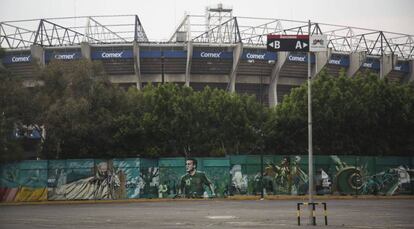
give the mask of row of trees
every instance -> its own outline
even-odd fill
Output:
[[[27,139],[15,137],[12,133],[17,129],[32,127],[45,130],[45,137],[38,141],[35,149],[42,158],[52,159],[59,158],[90,158],[182,156],[221,156],[229,154],[257,154],[263,151],[268,154],[303,154],[307,152],[307,85],[297,88],[284,98],[284,102],[274,108],[269,108],[258,103],[254,97],[226,92],[222,90],[207,88],[197,93],[190,88],[172,84],[150,85],[141,90],[132,87],[125,91],[110,83],[99,63],[82,60],[80,61],[51,63],[38,74],[40,84],[31,88],[21,87],[21,81],[3,68],[0,73],[0,112],[1,116],[0,137],[0,154],[2,160],[18,159],[27,144]],[[322,73],[313,82],[313,106],[314,146],[316,154],[409,155],[414,155],[414,86],[410,84],[400,85],[381,80],[375,75],[368,73],[352,78],[343,76],[335,77]]]

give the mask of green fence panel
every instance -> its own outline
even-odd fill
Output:
[[[230,175],[229,170],[230,172],[230,162],[229,158],[198,158],[199,162],[202,166],[200,171],[204,171],[209,180],[213,183],[215,194],[219,197],[224,197],[228,195],[229,191]],[[207,189],[207,195],[211,196],[211,191]]]
[[[62,165],[58,162],[53,162],[48,164],[50,164],[48,173],[50,181],[56,182],[56,186],[48,189],[48,200],[73,200],[96,199],[96,190],[97,188],[94,182],[95,180],[95,161],[92,159],[71,159],[69,160],[64,160],[64,168],[59,167]],[[55,177],[49,175],[56,174]]]
[[[382,195],[412,194],[412,179],[413,171],[410,164],[410,157],[376,157],[376,172],[374,181],[378,190],[378,193]]]
[[[126,158],[124,159],[82,159],[38,161],[25,161],[0,165],[0,201],[23,201],[54,200],[113,199],[175,197],[178,193],[181,177],[186,174],[185,158],[168,158],[152,159]],[[308,155],[237,155],[222,158],[196,158],[198,162],[197,170],[205,173],[209,180],[213,183],[216,195],[222,197],[229,195],[260,195],[263,189],[265,194],[302,195],[307,193],[308,187]],[[314,181],[317,194],[372,195],[399,195],[414,194],[414,169],[414,157],[381,157],[359,156],[324,156],[314,155]],[[207,195],[211,194],[209,188],[204,187]],[[261,173],[263,161],[263,180]]]
[[[163,190],[159,190],[159,186],[160,178],[159,173],[160,173],[159,169],[158,160],[154,159],[141,159],[140,178],[140,197],[143,198],[158,198],[159,196],[159,191]]]
[[[113,159],[112,161],[114,169],[115,174],[119,180],[119,187],[117,187],[117,194],[116,199],[131,199],[140,197],[140,158],[126,158],[124,159]]]
[[[175,197],[178,193],[179,185],[181,177],[186,173],[185,164],[185,159],[181,157],[182,158],[159,158],[159,168],[160,186],[162,185],[161,195],[159,197],[167,198],[171,198]]]

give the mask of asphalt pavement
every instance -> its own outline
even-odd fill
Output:
[[[7,206],[0,206],[0,228],[22,228],[26,229],[37,228],[97,228],[101,229],[112,228],[222,228],[316,228],[309,225],[309,213],[306,209],[302,211],[302,226],[297,226],[297,216],[296,205],[299,200],[216,200],[185,200],[146,202],[75,203],[35,204]],[[414,228],[414,199],[349,199],[347,200],[322,200],[328,204],[328,226],[324,226],[324,220],[322,208],[318,208],[316,212],[318,227],[329,228]]]

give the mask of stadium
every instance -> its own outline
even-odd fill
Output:
[[[141,88],[150,83],[169,82],[189,86],[196,90],[201,90],[206,86],[227,90],[231,92],[253,94],[261,103],[273,106],[281,102],[283,98],[291,89],[304,83],[307,78],[307,53],[268,52],[266,48],[266,34],[295,35],[308,35],[308,22],[268,18],[235,17],[231,8],[227,8],[220,5],[206,8],[205,15],[185,15],[182,21],[175,29],[168,41],[156,42],[147,37],[143,24],[137,15],[123,15],[50,18],[34,20],[6,21],[0,23],[0,44],[7,52],[1,63],[15,75],[24,78],[27,87],[34,84],[32,74],[37,66],[43,67],[53,60],[69,61],[83,58],[102,62],[104,69],[113,83],[125,88],[132,86]],[[369,70],[376,73],[379,77],[402,83],[406,83],[414,79],[413,67],[414,43],[412,35],[346,26],[311,22],[311,34],[326,34],[328,38],[328,51],[311,54],[312,76],[316,76],[323,69],[336,76],[342,68],[346,76],[352,77],[361,71]]]

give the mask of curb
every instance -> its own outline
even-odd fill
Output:
[[[4,202],[0,203],[0,206],[9,206],[32,205],[60,205],[83,204],[102,204],[125,203],[141,203],[162,202],[197,201],[241,201],[262,200],[259,196],[236,196],[238,195],[225,198],[201,199],[176,199],[166,198],[158,199],[133,199],[111,200],[70,200],[48,201],[41,201],[19,202]],[[316,200],[354,200],[358,199],[363,200],[382,200],[405,199],[414,200],[414,196],[371,196],[367,195],[359,196],[339,196],[325,195],[323,196],[314,196],[313,199]],[[307,201],[309,196],[299,196],[277,195],[273,195],[271,196],[265,196],[263,200],[267,200],[271,201],[280,200],[294,200]]]

